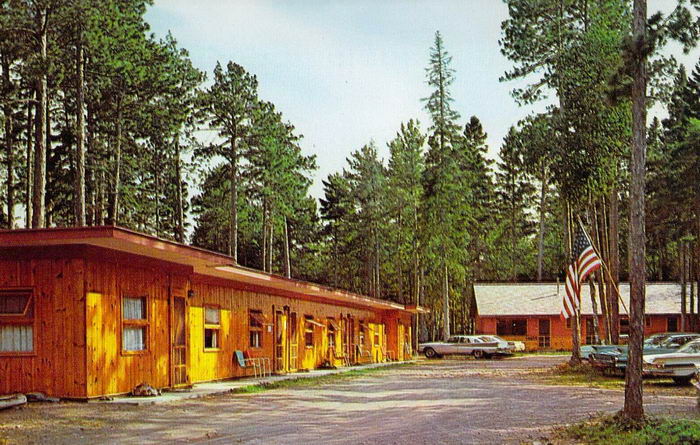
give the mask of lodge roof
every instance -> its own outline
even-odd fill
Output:
[[[376,299],[362,295],[309,282],[287,278],[234,264],[233,258],[223,254],[155,237],[124,228],[112,226],[93,227],[0,230],[0,247],[21,247],[42,246],[85,245],[95,246],[192,267],[194,273],[264,289],[271,294],[295,297],[333,304],[380,310],[391,310],[414,313],[425,311],[422,307],[409,307],[389,301]]]
[[[552,315],[560,315],[562,298],[565,293],[564,285],[555,283],[495,283],[491,284],[479,283],[474,286],[478,316]],[[646,314],[675,314],[680,313],[681,287],[678,283],[647,283],[646,292]],[[589,286],[585,285],[582,289],[582,315],[593,315]],[[621,283],[619,289],[625,307],[629,308],[629,296],[630,288],[629,283]],[[620,314],[626,314],[625,309],[620,304]],[[599,304],[598,312],[600,315],[601,309]]]

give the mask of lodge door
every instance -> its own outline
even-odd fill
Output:
[[[187,306],[185,298],[181,297],[174,297],[172,307],[172,336],[171,359],[172,367],[172,386],[176,387],[188,384],[187,364],[187,335],[186,310]]]
[[[275,312],[275,371],[278,373],[284,373],[289,370],[288,351],[288,328],[287,330],[288,318],[287,313],[279,310]]]
[[[539,329],[538,346],[541,348],[549,348],[551,344],[550,331],[550,319],[539,319]]]
[[[289,336],[288,340],[289,348],[289,361],[288,370],[292,372],[297,370],[299,366],[298,361],[298,324],[297,315],[294,311],[293,313],[289,314],[288,323],[288,330]]]
[[[350,363],[353,364],[357,362],[356,357],[355,327],[355,321],[353,317],[349,315],[346,319],[346,325],[344,333],[346,337],[345,346],[345,355]]]

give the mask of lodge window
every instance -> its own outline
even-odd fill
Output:
[[[361,348],[365,348],[365,332],[367,328],[364,322],[360,320],[359,327],[359,341],[358,343]]]
[[[373,340],[374,342],[374,346],[380,346],[380,335],[379,328],[378,324],[375,328],[374,332],[374,336]]]
[[[211,306],[204,306],[204,349],[218,349],[220,345],[221,317],[221,311],[219,307]]]
[[[149,323],[148,316],[147,297],[122,297],[122,350],[129,352],[147,351],[148,347],[148,335]]]
[[[328,347],[331,348],[335,348],[336,344],[336,328],[335,321],[332,319],[328,319],[328,332],[327,336],[328,340]]]
[[[264,327],[262,311],[258,310],[249,310],[249,346],[252,348],[262,348],[262,343],[263,325]]]
[[[596,334],[595,329],[594,322],[593,318],[587,318],[585,319],[586,325],[586,338],[585,340],[586,344],[590,345],[596,343]]]
[[[674,316],[672,316],[667,318],[667,332],[677,332],[678,330],[678,318]]]
[[[28,289],[17,290],[13,289],[0,290],[0,354],[26,354],[34,352],[34,304],[32,296],[32,291]]]
[[[628,318],[620,318],[619,323],[619,331],[620,335],[629,335],[630,331],[629,320]]]
[[[309,348],[313,347],[314,341],[314,327],[313,316],[305,315],[305,324],[304,337],[305,347]]]
[[[497,322],[497,335],[502,336],[523,336],[527,335],[527,319],[508,319],[504,320],[500,319]]]

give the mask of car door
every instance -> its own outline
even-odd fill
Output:
[[[459,343],[459,338],[454,336],[448,338],[448,341],[440,345],[438,353],[443,354],[453,354],[458,353]]]

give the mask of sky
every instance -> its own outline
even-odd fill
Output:
[[[390,152],[385,144],[395,136],[402,122],[418,118],[424,131],[431,124],[421,101],[431,90],[425,82],[425,70],[436,30],[442,33],[446,48],[453,58],[455,81],[452,87],[455,108],[461,115],[462,125],[473,115],[479,117],[488,135],[489,155],[496,158],[502,140],[510,126],[534,111],[543,111],[547,102],[521,108],[509,95],[516,83],[499,81],[499,77],[513,65],[501,55],[498,42],[501,22],[507,18],[507,6],[500,0],[324,0],[254,0],[156,0],[145,16],[156,36],[164,36],[169,30],[181,46],[187,49],[195,66],[211,75],[216,62],[234,61],[258,77],[260,98],[273,103],[304,137],[301,143],[304,154],[316,154],[318,166],[311,191],[313,196],[323,196],[321,180],[345,167],[347,156],[372,140],[376,143],[381,157],[387,160]],[[648,9],[670,5],[672,0],[653,0]],[[681,59],[692,66],[699,58],[696,52]]]

